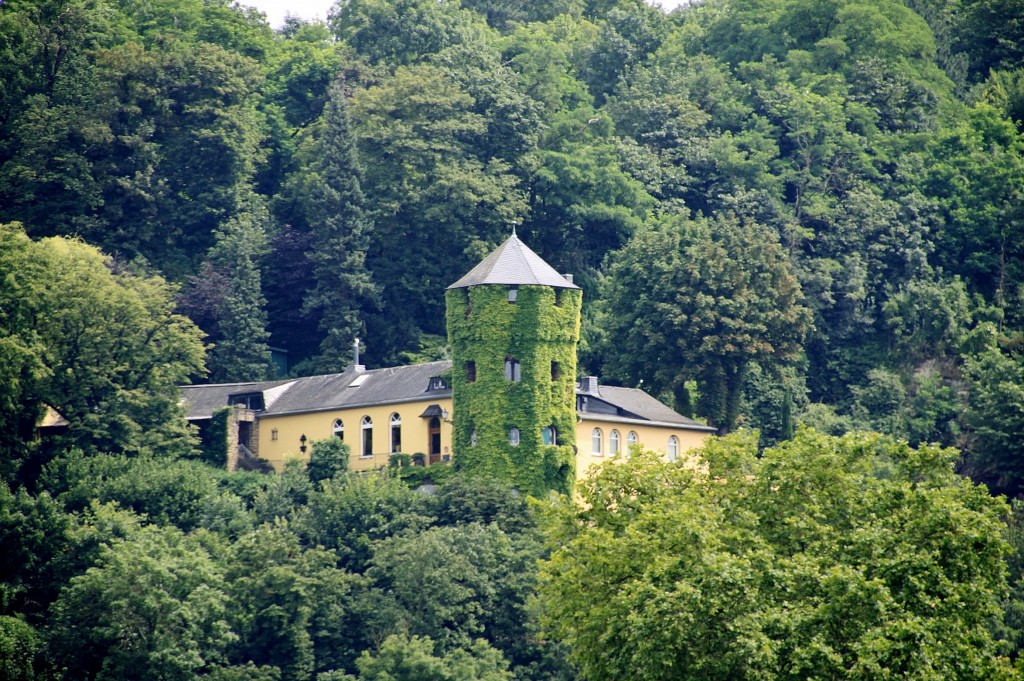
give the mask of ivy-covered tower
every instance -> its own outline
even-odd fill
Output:
[[[459,469],[510,482],[521,491],[540,496],[552,490],[569,493],[575,479],[576,404],[575,389],[582,290],[551,267],[514,235],[446,291],[447,328],[453,363],[454,461]]]

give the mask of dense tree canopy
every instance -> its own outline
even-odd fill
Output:
[[[497,679],[910,677],[1000,679],[1024,640],[1020,512],[1008,523],[1009,558],[999,537],[1001,505],[949,472],[954,456],[927,443],[960,447],[959,472],[1013,497],[1024,491],[1024,372],[1024,72],[1021,3],[1014,0],[703,0],[667,14],[639,0],[354,0],[337,2],[326,23],[292,17],[275,31],[258,12],[229,0],[7,0],[0,3],[0,590],[0,676],[18,678],[202,678],[256,681],[410,678]],[[396,477],[349,475],[345,448],[318,442],[310,468],[295,462],[275,477],[217,471],[198,459],[174,387],[189,380],[243,381],[275,376],[268,358],[287,354],[292,372],[343,370],[353,336],[363,338],[370,367],[444,357],[443,291],[506,237],[514,225],[532,248],[585,289],[580,371],[647,391],[724,430],[752,427],[758,435],[709,447],[706,471],[635,463],[612,470],[585,491],[590,506],[564,527],[537,610],[546,612],[549,634],[541,634],[531,603],[542,549],[527,501],[495,483],[451,478],[426,495]],[[801,421],[833,434],[872,429],[913,446],[859,434],[836,440],[793,430]],[[66,422],[58,437],[35,438],[47,406]]]
[[[748,437],[724,439],[706,446],[699,466],[665,465],[650,456],[634,456],[630,462],[607,468],[582,488],[584,509],[575,512],[555,536],[557,549],[543,567],[541,591],[548,631],[566,640],[586,679],[687,679],[928,678],[993,679],[1012,675],[988,627],[1007,591],[1004,541],[999,530],[1005,504],[952,472],[954,452],[927,445],[918,450],[872,435],[849,435],[839,440],[804,430],[791,441],[757,458],[756,443]]]

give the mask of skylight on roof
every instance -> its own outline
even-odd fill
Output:
[[[369,378],[369,374],[360,374],[347,386],[350,388],[359,387]]]

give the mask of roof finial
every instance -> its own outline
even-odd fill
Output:
[[[518,221],[513,219],[511,222],[512,232],[511,236],[517,238],[516,229],[518,222]]]

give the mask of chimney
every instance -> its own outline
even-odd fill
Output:
[[[580,378],[579,385],[580,391],[585,394],[592,395],[598,395],[598,376],[585,376]]]
[[[563,277],[568,283],[573,284],[574,282],[574,275],[572,274],[562,274]]]
[[[355,337],[354,344],[354,363],[352,367],[353,371],[357,373],[361,373],[365,371],[365,366],[360,363],[360,339]]]

